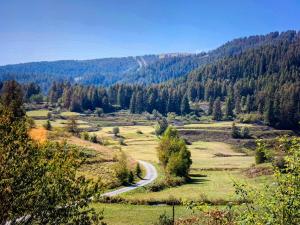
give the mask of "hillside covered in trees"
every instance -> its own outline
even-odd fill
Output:
[[[281,40],[260,46],[256,48],[250,48],[240,54],[236,54],[204,66],[179,79],[160,84],[147,85],[135,84],[115,84],[108,88],[91,86],[84,86],[79,84],[73,85],[67,82],[63,83],[54,83],[49,93],[49,102],[54,103],[60,102],[62,106],[72,111],[80,112],[86,110],[93,110],[101,107],[105,113],[114,110],[116,105],[121,109],[128,109],[133,113],[151,112],[155,110],[166,115],[169,111],[178,114],[186,114],[191,112],[190,106],[191,102],[208,101],[210,106],[207,114],[213,114],[214,119],[219,120],[223,118],[230,119],[241,113],[256,113],[261,116],[266,124],[281,128],[295,128],[299,126],[300,101],[300,34],[295,32],[281,33]],[[223,112],[221,110],[223,104]]]
[[[113,58],[86,60],[68,60],[48,62],[36,62],[2,66],[0,68],[0,81],[11,80],[13,79],[21,83],[36,82],[44,92],[48,90],[53,81],[69,81],[71,84],[78,83],[85,85],[94,85],[109,86],[118,83],[130,83],[145,84],[158,83],[183,76],[189,73],[193,70],[209,63],[213,63],[222,58],[241,54],[249,49],[253,49],[262,46],[278,43],[285,40],[292,41],[297,36],[295,31],[282,32],[284,33],[275,32],[265,35],[259,35],[236,39],[232,41],[228,42],[216,49],[205,53],[195,54],[173,54],[149,55],[133,57]]]

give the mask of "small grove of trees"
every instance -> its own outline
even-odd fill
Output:
[[[167,174],[174,176],[184,177],[188,177],[189,170],[192,163],[190,151],[187,148],[185,141],[181,138],[180,138],[176,129],[169,126],[161,138],[157,151],[158,157],[160,162],[164,168]]]

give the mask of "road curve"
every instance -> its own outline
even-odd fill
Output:
[[[145,168],[146,172],[146,176],[141,180],[135,184],[132,185],[127,187],[122,188],[109,192],[102,194],[102,196],[109,196],[109,197],[117,195],[136,189],[136,188],[144,186],[151,183],[152,182],[156,179],[158,175],[157,174],[156,168],[150,163],[140,160],[138,160],[138,163],[142,165]]]

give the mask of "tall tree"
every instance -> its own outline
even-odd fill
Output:
[[[217,98],[214,103],[213,113],[212,116],[213,114],[213,119],[218,121],[222,120],[222,118],[223,114],[222,116],[221,103],[220,98]]]

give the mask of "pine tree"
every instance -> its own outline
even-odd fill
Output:
[[[130,108],[130,113],[134,114],[136,111],[136,93],[135,91],[132,95],[130,102],[130,107],[129,110]]]
[[[241,112],[241,100],[239,96],[237,96],[235,103],[235,112],[236,114],[240,114]]]
[[[226,99],[225,106],[225,115],[226,119],[230,119],[234,116],[233,113],[233,104],[232,99],[231,97],[227,97]]]
[[[212,115],[213,109],[214,101],[212,97],[210,97],[209,100],[209,106],[208,111],[208,115]]]
[[[246,113],[250,113],[252,108],[251,105],[252,104],[251,100],[251,96],[249,95],[247,95],[247,97],[245,105],[245,109]]]
[[[184,95],[183,99],[182,99],[180,108],[181,110],[181,114],[184,115],[189,113],[190,112],[190,108],[189,101],[187,95]]]
[[[264,123],[267,125],[274,125],[274,117],[273,102],[269,99],[268,98],[266,105],[264,113]]]
[[[214,103],[213,114],[213,119],[219,121],[222,119],[222,114],[221,105],[220,98],[217,98]]]

